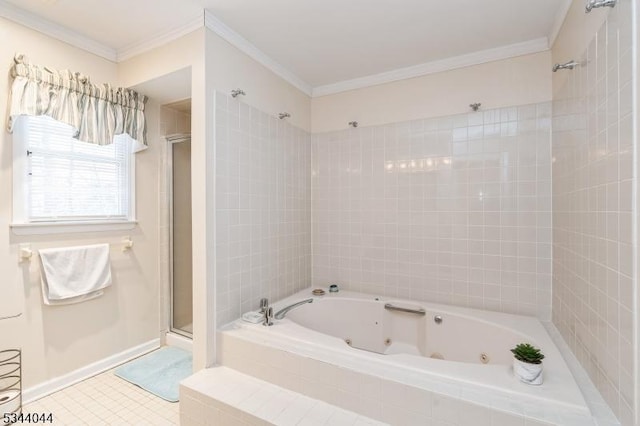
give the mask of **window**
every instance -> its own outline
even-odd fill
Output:
[[[20,116],[14,128],[14,225],[72,224],[132,222],[134,218],[134,161],[128,137],[123,135],[114,138],[114,143],[102,146],[73,139],[74,131],[72,127],[45,116]]]

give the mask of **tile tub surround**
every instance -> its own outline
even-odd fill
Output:
[[[585,52],[575,57],[582,65],[567,74],[567,81],[554,100],[553,135],[553,322],[560,332],[607,402],[623,424],[634,424],[634,351],[633,346],[634,288],[638,285],[633,266],[635,253],[634,221],[637,215],[633,203],[634,155],[632,82],[631,1],[621,1],[609,14],[607,20],[597,33]]]
[[[215,111],[216,135],[215,165],[216,287],[216,318],[218,324],[224,324],[237,318],[244,312],[257,309],[261,297],[277,300],[309,286],[311,281],[311,153],[310,134],[218,91],[215,95]]]
[[[543,103],[474,113],[313,135],[313,285],[336,283],[350,290],[514,313],[533,315],[548,321],[551,314],[551,104]]]
[[[489,425],[544,425],[587,426],[596,424],[587,410],[574,408],[562,409],[560,404],[553,409],[546,409],[534,397],[524,406],[516,393],[508,395],[495,391],[479,390],[471,384],[458,382],[442,377],[427,378],[413,370],[398,374],[396,369],[382,367],[364,359],[366,353],[338,356],[317,346],[301,344],[271,333],[276,327],[266,329],[259,325],[219,331],[219,361],[225,366],[276,385],[380,421],[395,425],[410,424],[444,424],[454,426]],[[529,385],[515,383],[515,388]]]

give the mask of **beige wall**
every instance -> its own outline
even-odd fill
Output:
[[[22,347],[24,387],[28,388],[138,345],[158,337],[158,263],[157,172],[158,146],[150,142],[149,149],[136,155],[136,181],[138,226],[132,231],[36,236],[15,236],[8,227],[12,219],[12,137],[3,129],[0,133],[0,230],[0,268],[4,282],[18,283],[24,297],[22,317],[0,320],[0,349]],[[34,249],[101,243],[112,243],[111,258],[114,283],[104,296],[88,302],[68,306],[48,307],[42,305],[37,260],[18,265],[18,243],[31,243]],[[4,76],[4,81],[0,86],[0,115],[4,121],[10,82],[8,77],[13,55],[17,52],[26,54],[32,62],[55,68],[79,71],[90,76],[95,83],[118,83],[117,68],[115,64],[6,20],[0,17],[0,40],[10,41],[0,45],[0,74]],[[121,253],[119,241],[126,235],[131,235],[135,245],[131,252]],[[158,127],[154,117],[149,118],[148,128]]]
[[[424,76],[312,99],[312,133],[346,129],[348,121],[357,120],[361,126],[368,126],[456,114],[469,112],[469,104],[476,102],[482,103],[482,110],[551,101],[550,53],[548,51]]]
[[[164,45],[118,64],[118,69],[121,85],[134,86],[156,79],[187,67],[191,68],[191,88],[192,112],[191,116],[192,152],[192,182],[201,182],[192,188],[192,227],[200,231],[193,234],[193,248],[192,259],[194,303],[193,308],[193,338],[194,370],[198,370],[214,362],[213,348],[213,337],[208,335],[209,325],[213,323],[209,318],[208,306],[214,306],[208,295],[214,290],[212,286],[210,292],[207,283],[208,268],[214,262],[213,253],[206,250],[207,246],[206,185],[205,179],[207,166],[205,159],[206,149],[206,128],[207,124],[205,86],[204,39],[205,29],[200,29]],[[169,307],[166,300],[162,305],[165,312]],[[163,294],[168,295],[168,288],[164,288]]]
[[[275,117],[279,112],[289,112],[292,116],[286,120],[291,124],[309,132],[311,125],[311,99],[306,95],[234,47],[211,31],[206,30],[207,74],[208,81],[211,85],[210,89],[229,94],[233,88],[241,88],[246,92],[246,96],[240,96],[238,100]]]
[[[214,270],[215,262],[213,220],[215,213],[213,186],[215,169],[213,152],[214,130],[213,124],[214,94],[216,90],[228,93],[235,88],[242,88],[247,94],[240,101],[273,114],[284,111],[291,113],[291,123],[305,129],[310,128],[310,98],[208,30],[203,29],[196,31],[170,43],[121,63],[117,68],[121,85],[133,86],[190,66],[192,71],[192,176],[192,182],[198,182],[192,189],[192,226],[199,231],[193,234],[194,366],[196,370],[213,363],[215,354],[215,294]]]
[[[197,67],[204,64],[204,59],[202,55],[204,44],[204,30],[200,29],[190,33],[176,40],[117,64],[119,81],[122,86],[128,87],[140,84],[188,67]],[[198,84],[192,76],[192,89]]]

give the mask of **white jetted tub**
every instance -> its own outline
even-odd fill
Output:
[[[536,318],[342,291],[317,297],[306,290],[273,304],[274,313],[289,305],[308,299],[314,299],[288,311],[283,319],[275,319],[271,328],[238,320],[224,327],[221,332],[231,336],[254,341],[348,369],[405,383],[409,381],[418,387],[459,397],[471,402],[520,413],[524,415],[546,420],[561,418],[576,419],[565,424],[590,424],[590,413],[582,394],[564,360],[541,322]],[[513,376],[511,347],[523,342],[531,343],[544,353],[544,383],[540,386],[532,386],[520,382]]]
[[[519,343],[526,342],[539,346],[537,339],[495,322],[486,321],[474,315],[464,314],[439,306],[353,294],[346,292],[340,295],[331,294],[327,297],[306,298],[314,302],[296,307],[287,313],[285,318],[311,330],[341,339],[351,347],[386,355],[402,354],[475,364],[511,364],[513,357],[509,350]]]

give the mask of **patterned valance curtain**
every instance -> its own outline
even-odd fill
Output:
[[[16,118],[21,115],[41,116],[45,115],[76,128],[76,138],[82,141],[103,145],[112,144],[115,135],[127,134],[133,142],[133,151],[139,151],[147,148],[144,110],[147,97],[129,89],[123,88],[112,88],[109,84],[93,85],[87,76],[65,70],[58,71],[29,64],[24,55],[16,55],[11,72],[13,80],[10,99],[8,128],[11,133]]]

